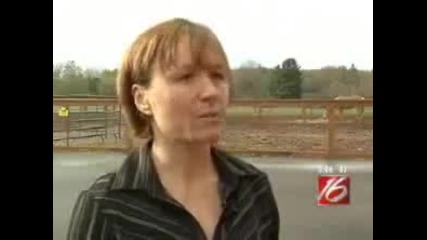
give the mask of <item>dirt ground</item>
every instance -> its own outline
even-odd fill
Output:
[[[229,124],[225,133],[224,142],[228,148],[239,150],[244,150],[248,149],[257,150],[288,151],[292,152],[299,151],[321,151],[327,149],[327,125],[324,123],[314,122],[310,123],[294,122],[287,123],[251,124]],[[362,124],[348,123],[341,123],[337,128],[335,144],[336,149],[347,152],[353,152],[355,151],[368,153],[373,151],[373,140],[372,125],[366,123]]]
[[[238,151],[283,151],[290,152],[313,151],[324,151],[327,147],[327,138],[328,134],[327,121],[323,119],[316,119],[304,121],[300,119],[286,119],[274,117],[264,117],[260,118],[246,118],[242,119],[236,118],[228,119],[220,145],[229,150]],[[336,127],[336,134],[334,145],[336,150],[350,154],[372,154],[373,150],[373,124],[372,119],[366,119],[360,122],[354,120],[338,121]],[[116,127],[109,127],[107,138],[104,134],[106,130],[97,130],[97,132],[73,132],[72,135],[79,135],[102,134],[104,135],[90,138],[73,140],[69,140],[69,146],[125,146],[123,139],[118,138],[114,134],[119,129]],[[61,132],[54,133],[54,138],[65,137],[65,133]],[[66,145],[66,141],[54,141],[54,145]]]

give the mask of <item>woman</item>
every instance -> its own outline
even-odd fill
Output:
[[[229,97],[231,73],[227,58],[219,41],[212,31],[205,26],[182,19],[173,19],[157,25],[142,33],[131,46],[123,61],[117,81],[118,96],[130,128],[137,139],[149,139],[135,148],[128,156],[119,171],[99,177],[89,189],[81,193],[74,208],[68,234],[68,240],[99,239],[261,239],[278,239],[279,229],[279,217],[277,207],[267,175],[253,166],[227,154],[214,146],[220,138]]]

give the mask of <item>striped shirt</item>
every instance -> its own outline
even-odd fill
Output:
[[[138,151],[129,154],[118,171],[101,176],[86,190],[80,193],[73,210],[67,236],[68,240],[118,240],[131,239],[198,240],[207,239],[198,221],[176,201],[171,198],[163,188],[149,153],[151,145],[148,143]],[[221,190],[222,212],[214,233],[214,240],[237,239],[241,240],[250,239],[261,239],[271,240],[278,239],[279,233],[279,215],[277,206],[269,180],[266,174],[253,166],[220,150],[213,148],[211,152],[219,175]]]

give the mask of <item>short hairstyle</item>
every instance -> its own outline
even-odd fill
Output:
[[[160,23],[148,29],[137,37],[125,54],[118,75],[116,86],[119,103],[122,107],[125,118],[130,129],[130,138],[149,138],[153,137],[153,132],[151,126],[150,118],[139,111],[135,105],[132,90],[132,84],[138,84],[149,88],[154,64],[157,63],[162,71],[175,62],[177,46],[182,36],[189,36],[193,59],[199,59],[202,51],[207,43],[213,43],[224,59],[228,74],[231,78],[231,70],[224,50],[220,42],[211,29],[204,25],[180,18],[175,18]]]

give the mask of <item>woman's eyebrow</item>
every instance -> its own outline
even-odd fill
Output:
[[[195,67],[194,64],[190,63],[184,63],[182,64],[174,64],[169,67],[166,72],[170,74],[172,74],[178,72],[183,72],[190,71],[194,70]],[[207,63],[208,64],[204,64],[201,66],[197,66],[211,71],[225,70],[223,63],[215,63],[211,64]]]
[[[189,71],[193,69],[193,65],[191,64],[182,64],[177,63],[173,64],[169,64],[171,65],[165,67],[164,69],[164,73],[168,75],[171,74],[175,74],[173,73],[180,72]]]
[[[207,69],[212,70],[222,70],[224,69],[224,65],[220,63],[216,63],[214,64],[207,64],[206,67]]]
[[[213,65],[212,68],[217,69],[223,69],[224,68],[224,64],[220,63]]]
[[[182,64],[177,64],[171,65],[170,70],[173,71],[177,71],[175,70],[181,71],[192,70],[194,67],[195,66],[191,63],[186,63]]]

